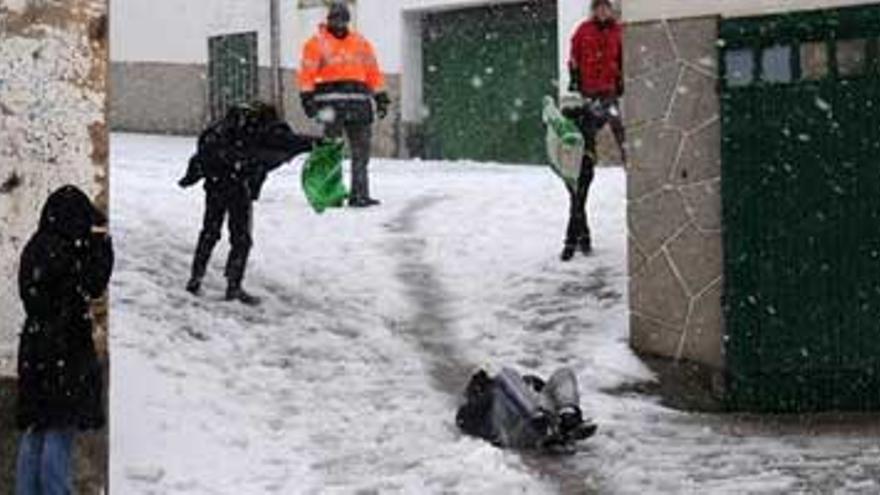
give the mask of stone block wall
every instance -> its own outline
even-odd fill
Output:
[[[6,0],[0,4],[0,315],[0,375],[13,374],[18,335],[24,320],[16,282],[20,252],[36,227],[44,201],[53,190],[65,184],[75,184],[92,196],[105,211],[108,204],[108,137],[105,122],[107,56],[107,0],[68,0],[60,3],[28,0]],[[106,331],[99,325],[98,345],[106,349]]]
[[[717,17],[627,24],[625,34],[625,60],[626,90],[624,109],[628,130],[631,161],[628,173],[628,219],[631,324],[631,343],[639,352],[697,362],[719,370],[724,368],[723,347],[724,328],[722,311],[723,261],[721,229],[720,152],[721,143],[717,75]]]

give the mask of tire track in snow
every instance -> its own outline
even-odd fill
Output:
[[[453,320],[449,316],[447,305],[451,297],[437,275],[435,267],[425,260],[426,239],[417,233],[419,214],[447,199],[443,196],[423,196],[410,201],[403,209],[385,228],[396,237],[391,246],[390,253],[398,261],[396,275],[405,288],[407,297],[415,304],[416,312],[414,317],[402,323],[392,323],[396,332],[412,340],[420,350],[429,367],[429,372],[437,389],[454,396],[458,394],[474,368],[473,364],[464,358],[465,353],[456,340]]]

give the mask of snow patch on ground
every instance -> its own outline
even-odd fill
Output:
[[[273,175],[255,212],[255,244],[247,285],[266,300],[259,310],[222,302],[222,267],[227,250],[222,243],[215,256],[202,299],[182,291],[200,222],[202,191],[178,189],[175,184],[195,143],[192,139],[115,134],[112,141],[113,231],[119,256],[112,287],[111,481],[114,491],[127,494],[520,493],[767,493],[816,492],[876,493],[880,469],[878,439],[854,434],[783,434],[729,417],[682,413],[665,408],[652,398],[608,394],[607,389],[653,378],[627,345],[625,177],[621,169],[599,169],[590,204],[597,253],[564,265],[558,261],[568,202],[562,183],[545,168],[468,163],[374,161],[373,188],[383,207],[314,214],[301,197],[298,162]],[[551,458],[502,451],[458,434],[453,422],[457,394],[474,365],[497,367],[506,364],[547,375],[560,364],[573,367],[582,383],[584,408],[600,422],[600,434],[573,457]]]

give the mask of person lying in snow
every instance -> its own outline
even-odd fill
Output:
[[[474,374],[466,387],[464,404],[459,409],[456,416],[456,424],[466,434],[487,440],[502,448],[525,449],[549,449],[570,446],[575,442],[584,440],[595,434],[598,426],[582,418],[577,380],[573,372],[567,368],[562,368],[555,372],[547,382],[534,375],[522,375],[509,368],[505,368],[493,378],[483,369]]]
[[[259,102],[233,106],[225,117],[209,126],[199,137],[197,152],[191,159],[185,177],[178,182],[183,189],[192,186],[204,179],[206,203],[202,229],[198,241],[186,290],[195,295],[200,293],[202,280],[205,275],[212,251],[219,240],[224,219],[228,216],[231,249],[225,271],[227,282],[226,301],[237,301],[250,305],[257,305],[260,301],[241,287],[252,242],[252,203],[258,199],[263,185],[269,173],[299,154],[310,151],[318,138],[297,135],[278,115],[275,107]]]
[[[19,292],[27,317],[19,340],[17,425],[24,432],[21,438],[16,470],[16,494],[72,493],[72,449],[77,431],[102,428],[106,422],[103,398],[103,370],[95,349],[90,303],[104,294],[112,272],[114,257],[111,239],[106,232],[107,219],[81,190],[73,186],[65,186],[52,193],[44,205],[38,228],[22,252],[18,273]]]

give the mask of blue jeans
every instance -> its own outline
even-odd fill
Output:
[[[53,429],[38,431],[31,429],[22,434],[16,468],[16,486],[15,495],[69,495],[73,493],[71,472],[72,450],[75,433],[74,429]]]

